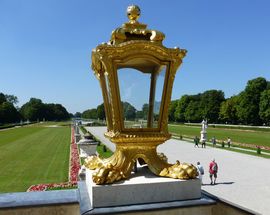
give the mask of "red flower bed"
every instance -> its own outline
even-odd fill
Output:
[[[256,149],[259,147],[262,149],[269,150],[270,150],[270,147],[264,146],[260,146],[252,144],[239,143],[235,143],[235,145],[237,145],[251,148]]]
[[[33,185],[28,188],[27,191],[27,192],[36,191],[45,191],[50,188],[71,188],[77,186],[77,182],[65,182],[63,183],[59,183],[43,184]]]
[[[80,164],[79,155],[78,151],[77,144],[75,144],[74,132],[74,128],[72,126],[71,131],[71,138],[70,153],[69,172],[69,182],[58,183],[42,184],[34,185],[30,186],[27,190],[27,192],[32,191],[44,191],[50,188],[69,188],[77,186],[77,179],[78,173],[80,169]]]
[[[77,182],[77,179],[78,173],[80,169],[79,155],[78,152],[77,144],[74,143],[74,141],[71,145],[70,166],[69,177],[69,181],[72,182]]]
[[[71,127],[71,144],[75,143],[74,129],[75,128]]]

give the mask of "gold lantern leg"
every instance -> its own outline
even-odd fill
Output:
[[[182,163],[181,165],[178,160],[175,165],[167,163],[167,158],[163,153],[159,154],[156,151],[156,146],[147,146],[147,144],[143,144],[133,143],[132,145],[130,144],[117,144],[115,153],[111,157],[106,159],[102,159],[97,156],[92,156],[88,157],[85,161],[85,166],[91,170],[95,170],[92,175],[93,181],[97,184],[110,184],[120,180],[129,178],[131,174],[132,170],[137,159],[143,159],[148,166],[151,172],[158,176],[168,177],[178,179],[190,179],[194,178],[198,175],[196,167],[191,164]]]

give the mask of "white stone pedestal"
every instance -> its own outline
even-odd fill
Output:
[[[200,133],[201,135],[200,140],[201,144],[202,142],[206,142],[207,140],[207,132],[205,131],[201,131]]]
[[[132,175],[130,179],[121,181],[114,184],[108,185],[97,185],[92,182],[92,171],[87,169],[86,172],[86,183],[90,201],[93,208],[101,207],[105,207],[126,205],[130,205],[148,203],[166,202],[173,201],[182,200],[201,199],[201,184],[199,179],[185,180],[174,179],[161,177],[157,177],[146,168],[139,167],[137,173]]]

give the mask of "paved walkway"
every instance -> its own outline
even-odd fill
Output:
[[[270,160],[268,159],[253,156],[210,147],[204,148],[194,148],[193,144],[178,140],[171,139],[158,147],[158,151],[166,154],[169,159],[169,162],[174,163],[177,159],[181,162],[187,162],[195,164],[199,160],[204,168],[206,174],[203,179],[203,184],[202,189],[210,193],[226,200],[234,203],[262,214],[270,214]],[[214,157],[219,167],[217,185],[209,185],[210,181],[207,173],[208,171],[208,164]],[[116,147],[107,139],[103,135],[106,129],[105,127],[86,127],[90,132],[97,137],[113,151]]]

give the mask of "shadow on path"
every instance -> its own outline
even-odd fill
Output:
[[[235,183],[233,182],[219,182],[215,184],[209,184],[211,183],[207,184],[203,184],[202,186],[214,186],[223,184],[224,185],[230,185]]]

